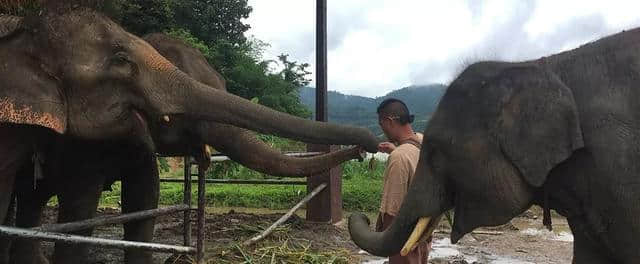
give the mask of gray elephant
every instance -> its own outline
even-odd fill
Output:
[[[350,217],[349,228],[353,241],[362,248],[376,255],[387,256],[412,247],[406,240],[416,241],[422,235],[420,230],[431,230],[436,221],[429,221],[450,209],[456,209],[450,241],[455,243],[464,235],[481,226],[493,226],[503,224],[535,204],[545,208],[549,226],[548,210],[553,209],[567,218],[574,237],[573,263],[636,263],[640,257],[640,166],[640,129],[640,29],[634,29],[606,37],[566,52],[532,61],[513,63],[493,61],[476,63],[468,67],[449,85],[425,131],[425,145],[421,152],[416,174],[396,220],[388,230],[378,233],[370,231],[367,217],[357,213]]]
[[[34,165],[29,162],[21,172],[26,180],[18,181],[19,205],[17,226],[31,227],[40,225],[40,219],[43,207],[50,197],[57,194],[59,198],[59,221],[64,222],[81,220],[95,216],[100,191],[116,180],[123,179],[123,212],[129,212],[157,207],[158,185],[155,157],[140,147],[121,143],[66,139],[54,136],[49,142],[57,142],[44,153],[46,179],[37,182],[35,191],[32,177]],[[244,165],[265,173],[290,176],[307,176],[319,173],[347,160],[359,158],[358,148],[351,148],[311,158],[294,158],[284,155],[260,141],[249,131],[232,126],[205,121],[186,122],[180,119],[173,122],[182,124],[159,128],[157,148],[162,154],[191,155],[208,165],[202,151],[204,141],[213,142],[214,147],[229,153],[231,157]],[[203,55],[196,49],[181,41],[162,34],[151,34],[143,38],[180,69],[196,79],[213,87],[224,87],[224,80],[206,61]],[[41,252],[37,241],[15,240],[10,263],[46,263],[46,259]],[[86,247],[56,244],[54,263],[84,263],[88,260]],[[153,219],[125,224],[125,240],[151,241],[153,234]],[[148,263],[152,260],[149,252],[137,250],[126,250],[125,263]],[[90,235],[92,230],[84,230],[76,234]],[[176,128],[184,129],[176,132]]]
[[[175,67],[146,42],[130,34],[106,17],[90,9],[76,6],[67,2],[50,1],[43,13],[20,19],[2,16],[0,26],[0,111],[0,163],[0,220],[5,218],[17,172],[21,164],[28,163],[34,151],[48,145],[50,136],[62,135],[71,139],[122,142],[136,146],[142,145],[153,153],[154,143],[150,124],[181,118],[226,123],[261,132],[299,139],[312,143],[362,145],[369,151],[374,152],[377,141],[370,131],[360,128],[314,122],[281,113],[215,89],[195,80]],[[17,181],[28,180],[22,175]]]
[[[17,168],[30,158],[29,154],[46,133],[56,133],[89,140],[116,139],[141,143],[153,150],[153,141],[148,123],[181,117],[225,123],[257,131],[321,144],[360,145],[370,152],[375,152],[378,140],[369,130],[307,120],[282,113],[215,89],[195,80],[174,66],[145,41],[127,32],[108,18],[88,8],[52,1],[43,13],[28,17],[13,25],[4,23],[0,43],[0,125],[0,153],[3,158],[0,162],[0,219],[4,219],[9,203]]]

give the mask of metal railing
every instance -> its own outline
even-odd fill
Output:
[[[277,180],[237,180],[205,179],[205,171],[189,157],[184,157],[184,179],[160,179],[161,182],[183,182],[183,189],[184,195],[183,204],[161,208],[141,211],[113,216],[107,216],[72,222],[46,225],[29,229],[4,226],[0,226],[0,237],[16,238],[98,246],[110,248],[127,249],[137,249],[161,252],[183,254],[195,254],[197,263],[204,263],[204,246],[205,202],[206,183],[256,184],[306,184],[306,181]],[[169,245],[157,243],[150,243],[70,235],[64,233],[113,224],[122,224],[127,222],[159,216],[184,211],[183,234],[183,246]],[[191,224],[191,182],[198,182],[198,196],[196,231],[196,246],[192,247]],[[304,152],[302,153],[286,153],[285,155],[300,157],[308,157],[323,154],[319,152]],[[227,156],[216,154],[211,157],[211,162],[218,162],[229,160]],[[198,174],[192,174],[192,168],[196,164]],[[192,180],[192,176],[197,176],[197,180]]]

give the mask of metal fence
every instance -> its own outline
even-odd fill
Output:
[[[160,179],[161,182],[182,182],[184,195],[183,204],[113,216],[98,217],[80,221],[46,225],[29,229],[10,227],[0,225],[0,237],[16,238],[89,245],[122,249],[139,249],[160,252],[195,255],[198,264],[204,263],[204,241],[205,209],[206,203],[205,199],[206,183],[249,184],[282,184],[286,185],[297,184],[306,184],[306,181],[277,180],[239,180],[217,179],[205,179],[205,171],[189,157],[184,157],[184,179]],[[113,224],[122,224],[127,222],[149,218],[184,211],[183,234],[183,245],[181,246],[109,239],[71,235],[64,233]],[[191,210],[197,211],[196,230],[196,246],[192,246]],[[193,182],[198,182],[197,208],[193,209],[191,205],[191,186]],[[322,152],[304,152],[302,153],[289,153],[285,155],[300,157],[316,156]],[[230,159],[223,155],[212,155],[211,162],[219,162]],[[197,174],[193,174],[193,165],[197,167]],[[197,175],[197,179],[191,178]]]

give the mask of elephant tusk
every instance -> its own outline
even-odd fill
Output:
[[[428,228],[417,243],[413,245],[409,251],[410,252],[414,250],[417,246],[425,241],[430,237],[431,237],[433,232],[434,232],[440,221],[443,215],[439,215],[439,216],[435,218],[430,221],[430,223],[432,224],[428,225]]]
[[[170,119],[168,115],[164,115],[163,118],[164,121],[168,123],[169,121],[170,123]]]
[[[422,235],[427,228],[428,225],[430,221],[430,217],[421,217],[414,228],[413,231],[400,252],[402,256],[406,256],[413,249],[414,249],[417,244],[418,240],[422,237]]]
[[[212,155],[214,151],[214,150],[210,145],[206,144],[205,143],[204,150],[205,154],[207,158],[210,158]]]

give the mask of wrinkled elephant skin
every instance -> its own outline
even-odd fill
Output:
[[[436,216],[450,209],[455,209],[451,240],[455,243],[464,235],[481,226],[494,226],[506,223],[534,204],[553,209],[567,218],[574,236],[573,263],[636,263],[640,257],[640,168],[637,164],[640,158],[640,94],[640,29],[632,29],[582,46],[576,49],[536,60],[516,63],[500,62],[479,62],[467,67],[449,86],[425,130],[425,140],[414,180],[394,224],[384,232],[371,232],[366,217],[361,214],[351,215],[349,226],[352,239],[362,248],[376,255],[391,255],[400,251],[419,218]]]

